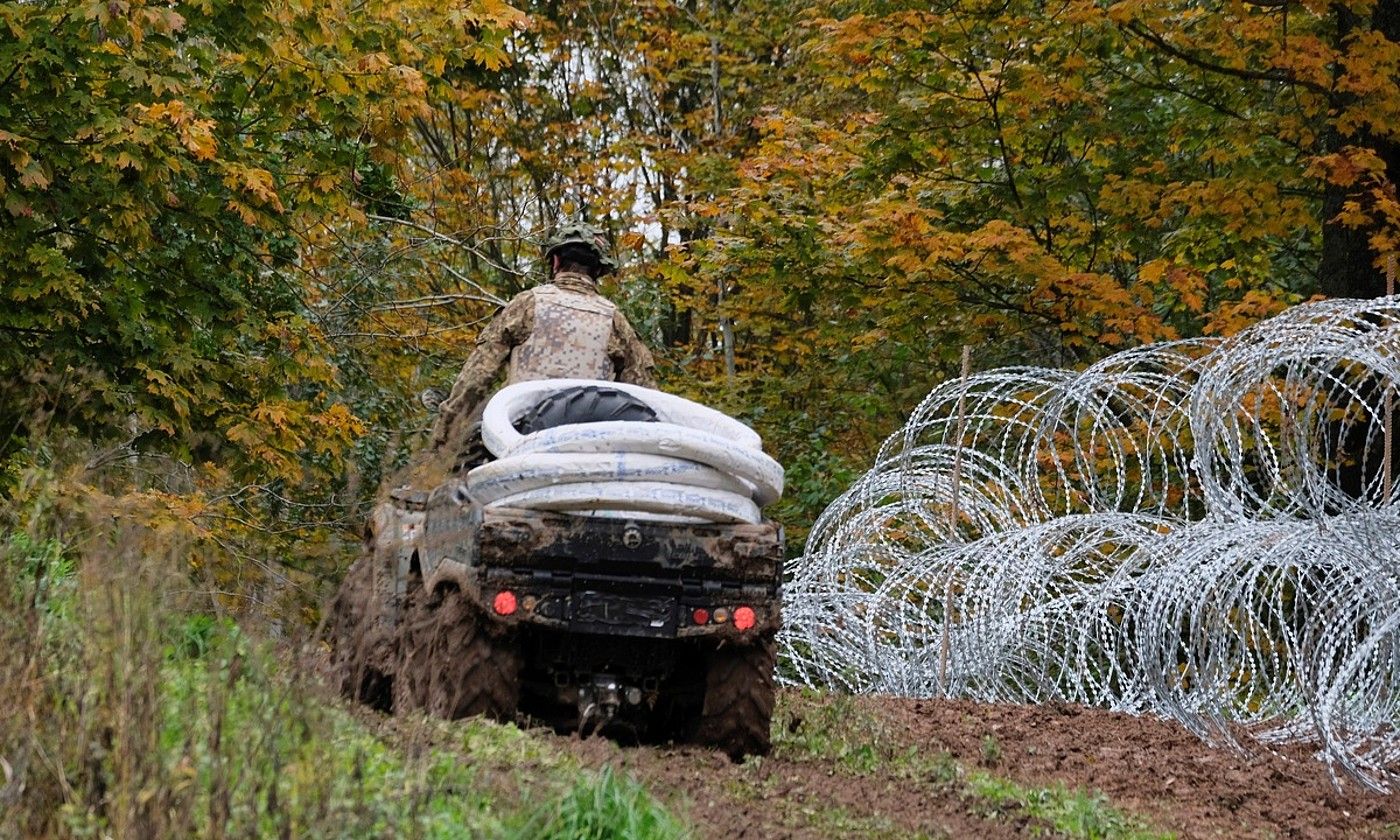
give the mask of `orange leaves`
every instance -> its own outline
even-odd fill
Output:
[[[1364,181],[1371,181],[1384,176],[1386,169],[1385,162],[1371,149],[1362,147],[1348,146],[1335,153],[1316,156],[1313,160],[1309,170],[1311,174],[1323,178],[1330,183],[1342,187],[1352,187]]]
[[[1136,285],[1126,286],[1109,275],[1091,272],[1074,272],[1062,276],[1045,278],[1030,297],[1030,302],[1050,316],[1058,319],[1063,341],[1068,347],[1091,348],[1097,345],[1115,347],[1178,338],[1178,333],[1153,310],[1154,296],[1150,288]]]
[[[169,100],[148,106],[137,104],[133,108],[137,119],[150,123],[164,122],[174,127],[182,146],[189,151],[199,160],[213,160],[217,149],[217,143],[213,134],[216,124],[214,120],[199,118],[194,110],[182,100]]]
[[[1026,266],[1045,255],[1043,249],[1034,239],[1029,231],[1006,220],[993,218],[965,238],[967,251],[999,256],[1015,264]]]
[[[1215,311],[1209,314],[1204,329],[1204,334],[1227,336],[1232,335],[1257,322],[1280,312],[1288,306],[1299,302],[1296,296],[1256,289],[1247,291],[1240,300],[1223,304]]]
[[[246,224],[253,225],[258,222],[258,215],[254,207],[259,207],[279,213],[285,209],[277,190],[272,174],[265,169],[234,163],[225,163],[223,182],[231,189],[252,199],[252,204],[231,198],[228,203],[229,208],[237,212]]]
[[[1336,128],[1345,137],[1349,138],[1366,129],[1381,136],[1394,134],[1400,127],[1400,97],[1395,94],[1396,78],[1400,76],[1400,43],[1390,40],[1378,30],[1357,32],[1347,39],[1342,55],[1334,57],[1334,64],[1339,61],[1343,70],[1336,80],[1336,88],[1349,96],[1335,121]]]
[[[350,444],[367,430],[364,422],[355,416],[345,404],[337,402],[318,412],[307,402],[282,399],[265,401],[253,406],[246,416],[231,423],[225,433],[228,440],[246,451],[248,456],[261,462],[272,475],[291,481],[299,481],[305,468],[304,461],[309,454],[338,457],[344,454]]]

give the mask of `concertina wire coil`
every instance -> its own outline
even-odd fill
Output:
[[[821,514],[785,582],[782,677],[789,682],[848,691],[1014,703],[1067,702],[1174,719],[1207,741],[1240,747],[1296,742],[1315,745],[1337,782],[1343,773],[1376,790],[1388,790],[1400,761],[1400,489],[1384,468],[1385,418],[1400,380],[1400,296],[1367,301],[1335,300],[1300,305],[1231,337],[1155,344],[1116,354],[1080,372],[1028,367],[993,370],[941,384],[881,447],[871,468]]]

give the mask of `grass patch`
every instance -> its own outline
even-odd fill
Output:
[[[961,769],[951,755],[942,752],[933,754],[902,743],[885,721],[865,711],[849,694],[821,694],[805,689],[799,693],[788,692],[781,695],[775,712],[773,746],[775,755],[794,761],[818,760],[833,761],[839,771],[857,776],[885,773],[901,778],[931,781],[937,784],[950,784],[960,776]]]
[[[805,690],[781,695],[774,723],[774,753],[792,761],[831,762],[839,772],[855,776],[889,776],[920,781],[942,787],[972,803],[985,818],[1024,817],[1042,825],[1047,831],[1070,838],[1125,838],[1129,840],[1156,840],[1174,835],[1153,830],[1144,821],[1114,808],[1103,794],[1058,785],[1046,788],[1028,787],[982,770],[970,770],[946,752],[929,753],[903,743],[883,720],[866,711],[849,695],[827,695]],[[980,760],[989,766],[1001,763],[1003,747],[989,734],[980,744]]]
[[[684,840],[691,836],[685,826],[663,808],[633,778],[616,776],[609,767],[577,781],[559,800],[545,803],[519,830],[518,836],[542,840]]]
[[[582,771],[576,758],[517,728],[479,720],[455,722],[419,717],[386,719],[336,700],[301,671],[314,663],[289,643],[258,640],[189,592],[189,579],[181,573],[179,549],[134,530],[97,541],[101,550],[76,551],[58,542],[0,536],[0,645],[10,652],[0,660],[0,707],[16,711],[0,717],[0,837],[406,837],[410,838],[535,837],[682,838],[684,827],[630,779]]]
[[[1087,840],[1162,840],[1176,835],[1151,829],[1145,822],[1129,816],[1112,806],[1101,793],[1077,789],[1071,790],[1062,785],[1045,788],[1026,787],[1004,778],[978,771],[966,776],[965,787],[970,795],[986,803],[1031,817],[1046,824],[1060,835]]]

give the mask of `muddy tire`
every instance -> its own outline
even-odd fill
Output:
[[[377,614],[374,587],[373,556],[367,552],[351,566],[330,606],[324,629],[324,637],[332,649],[330,670],[331,678],[342,696],[385,712],[391,711],[393,690],[393,642],[381,616]]]
[[[408,678],[410,686],[399,693],[406,703],[413,703],[436,716],[452,719],[481,715],[502,722],[514,721],[519,700],[520,660],[513,638],[497,629],[459,589],[449,585],[433,594],[420,615],[404,625],[416,628],[408,633],[417,647],[403,652],[401,662],[415,673]]]
[[[708,654],[703,705],[693,741],[720,749],[737,761],[748,755],[766,755],[770,749],[770,726],[775,697],[774,672],[776,657],[776,642],[771,634],[749,645],[723,645]]]
[[[429,647],[437,616],[435,610],[430,607],[428,594],[422,590],[421,581],[414,581],[406,594],[399,626],[398,657],[393,693],[393,712],[400,713],[427,710],[430,695],[432,668],[429,653]]]

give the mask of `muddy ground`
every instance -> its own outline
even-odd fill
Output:
[[[1009,781],[1023,789],[1075,789],[1102,798],[1084,817],[1102,824],[1084,836],[1124,836],[1124,825],[1145,830],[1145,835],[1190,838],[1309,838],[1400,837],[1400,794],[1378,795],[1345,778],[1335,788],[1326,766],[1301,747],[1271,753],[1260,748],[1247,755],[1208,746],[1173,722],[1063,705],[1033,707],[823,694],[783,690],[777,704],[772,755],[736,765],[720,752],[687,746],[623,747],[602,738],[578,739],[535,728],[534,734],[588,766],[624,769],[693,826],[697,838],[936,837],[979,838],[1054,836],[1050,820],[987,790]],[[394,670],[394,646],[383,634],[365,633],[363,619],[371,589],[367,576],[331,609],[330,630],[339,654],[314,666],[344,693],[385,709],[391,704],[391,690],[367,691],[363,673]],[[393,731],[393,718],[381,720]]]
[[[883,698],[848,698],[787,692],[780,701],[774,755],[739,765],[712,751],[685,747],[620,747],[610,742],[548,736],[590,765],[624,768],[695,825],[697,837],[740,838],[878,836],[982,838],[1054,835],[1045,821],[972,792],[969,780],[979,775],[1007,779],[1029,788],[1067,787],[1101,792],[1110,807],[1126,813],[1145,828],[1185,838],[1248,837],[1309,838],[1400,837],[1400,795],[1371,794],[1353,783],[1335,790],[1324,765],[1302,750],[1248,757],[1209,747],[1174,723],[1070,706],[1027,707]]]

